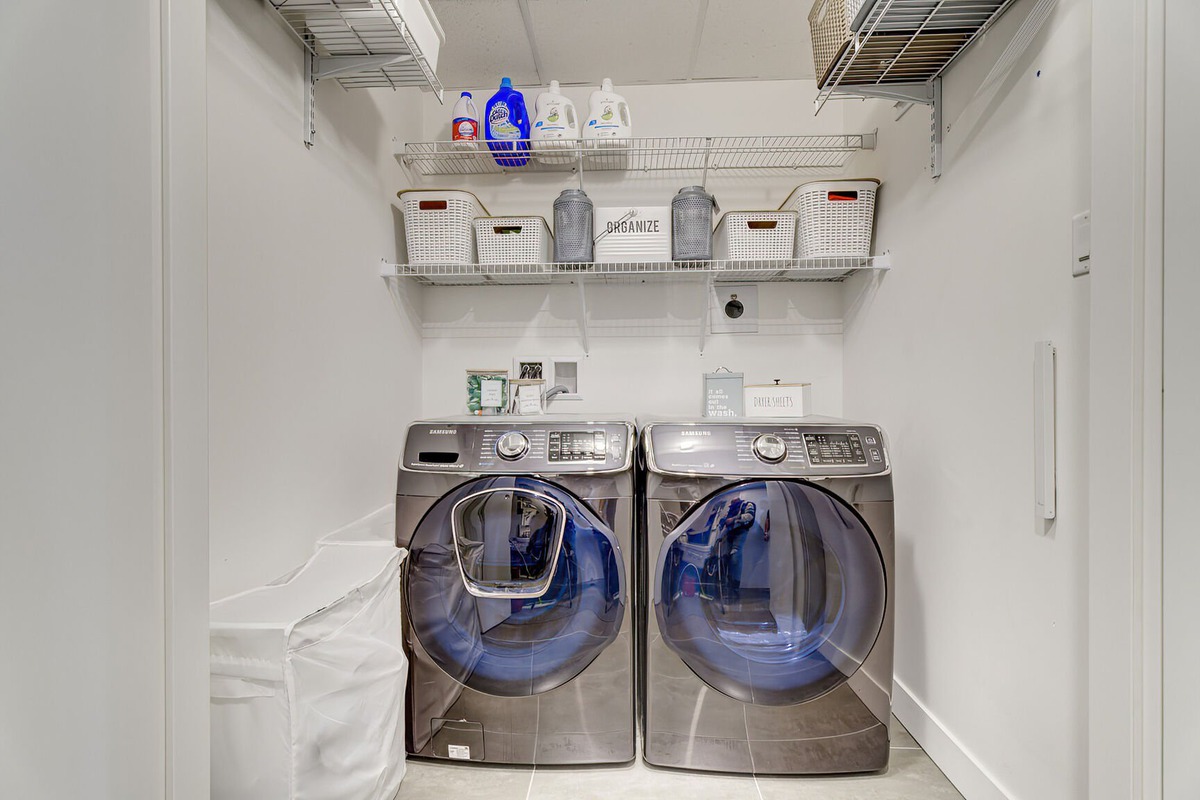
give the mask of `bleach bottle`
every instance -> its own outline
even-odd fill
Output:
[[[627,142],[623,141],[632,137],[631,115],[625,98],[614,92],[611,79],[605,78],[602,83],[601,89],[592,93],[589,104],[589,117],[582,136],[591,148],[620,148],[627,147]]]
[[[560,92],[559,81],[551,81],[548,91],[539,94],[535,103],[535,115],[531,135],[531,146],[537,159],[545,164],[569,163],[575,160],[574,151],[579,138],[579,126],[575,105]]]
[[[530,126],[523,95],[512,87],[511,79],[504,77],[501,82],[500,88],[489,100],[486,107],[485,136],[496,161],[501,167],[521,167],[528,163],[528,142]],[[499,154],[514,152],[519,155],[504,156]]]
[[[474,149],[479,138],[479,117],[470,92],[463,91],[453,110],[452,132],[453,146],[457,149]]]

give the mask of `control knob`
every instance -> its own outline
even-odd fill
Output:
[[[496,452],[501,459],[508,461],[515,461],[524,456],[529,451],[529,439],[522,432],[512,431],[501,436],[496,443]]]
[[[773,464],[783,461],[787,454],[787,447],[785,441],[780,437],[774,434],[760,434],[753,442],[752,448],[754,455],[762,461]]]

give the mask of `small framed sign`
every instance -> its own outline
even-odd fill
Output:
[[[702,414],[706,417],[739,417],[743,415],[743,392],[744,378],[743,373],[734,373],[725,369],[703,375]]]

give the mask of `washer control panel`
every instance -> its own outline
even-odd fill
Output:
[[[822,476],[883,474],[889,471],[890,465],[881,430],[876,426],[827,423],[745,423],[708,421],[693,423],[652,423],[642,432],[648,464],[653,471],[670,474],[732,476]]]
[[[631,468],[635,431],[632,422],[540,422],[522,421],[518,418],[497,417],[488,420],[443,422],[418,422],[409,427],[402,464],[406,469],[426,471],[497,473],[581,473],[622,471]]]

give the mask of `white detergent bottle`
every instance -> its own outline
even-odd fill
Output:
[[[479,117],[470,92],[463,91],[454,108],[452,115],[452,132],[453,148],[458,149],[475,149],[480,136]]]
[[[600,90],[593,92],[590,98],[589,117],[582,136],[590,149],[618,148],[624,149],[628,147],[628,139],[632,137],[631,115],[625,98],[614,92],[611,79],[605,77]]]
[[[579,140],[579,123],[575,107],[571,100],[560,93],[559,81],[551,81],[548,91],[539,94],[535,103],[535,116],[531,132],[531,145],[537,159],[543,163],[553,164],[569,163],[575,160],[574,150]]]

